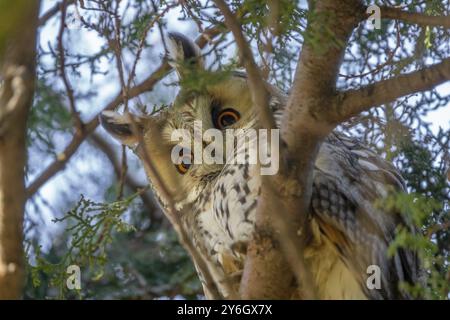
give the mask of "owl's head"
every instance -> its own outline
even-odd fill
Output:
[[[201,132],[201,144],[204,149],[215,139],[207,134],[208,129],[216,129],[222,131],[224,136],[227,129],[244,129],[253,127],[255,123],[252,108],[250,92],[245,74],[237,72],[208,71],[205,67],[200,48],[190,39],[178,33],[170,33],[169,37],[171,49],[170,62],[175,69],[180,79],[181,88],[172,105],[155,115],[149,116],[141,116],[126,114],[121,114],[110,111],[103,112],[100,119],[103,127],[113,136],[123,144],[133,148],[142,161],[152,184],[155,188],[155,176],[148,167],[149,162],[163,181],[172,197],[176,203],[193,202],[221,172],[226,164],[226,158],[223,165],[216,162],[202,161],[196,164],[193,160],[194,151],[193,138]],[[205,83],[205,79],[211,79],[201,86],[195,84],[197,76],[199,82]],[[215,154],[214,157],[226,157],[226,151],[222,154]],[[173,139],[176,131],[179,139]],[[174,161],[174,154],[180,157]],[[161,199],[164,204],[166,199]]]

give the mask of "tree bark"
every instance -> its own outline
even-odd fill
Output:
[[[317,299],[311,273],[304,260],[303,251],[308,233],[306,219],[308,211],[312,187],[312,177],[314,161],[322,140],[333,128],[333,125],[320,121],[318,114],[327,113],[326,109],[335,96],[337,75],[348,40],[354,28],[364,17],[364,8],[359,0],[333,1],[309,1],[309,9],[311,14],[305,34],[305,38],[291,91],[283,117],[281,127],[282,144],[279,174],[263,180],[262,193],[258,203],[257,215],[273,218],[261,220],[258,227],[264,230],[272,230],[275,236],[267,233],[269,238],[278,239],[283,252],[288,265],[290,265],[300,288],[296,295],[305,299]],[[273,283],[277,284],[279,290],[272,288],[273,292],[286,292],[289,282],[286,271],[280,267],[276,273],[270,266],[280,259],[280,253],[272,249],[274,261],[266,264],[261,255],[249,253],[246,263],[255,262],[248,269],[248,275],[271,274]],[[251,297],[261,296],[260,286],[252,286],[246,294]],[[262,248],[264,243],[256,238],[255,245]],[[275,202],[279,210],[270,209]],[[285,298],[282,294],[275,298]],[[319,43],[322,45],[318,47],[314,44]],[[278,216],[270,212],[278,212]]]
[[[16,299],[21,298],[24,280],[23,241],[22,228],[25,200],[24,169],[26,162],[26,125],[28,112],[33,98],[35,77],[36,33],[40,1],[17,0],[4,3],[0,17],[2,24],[0,28],[0,76],[3,81],[0,85],[0,299]]]

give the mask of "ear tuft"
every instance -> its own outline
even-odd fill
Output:
[[[181,63],[192,63],[193,65],[197,64],[199,68],[203,68],[203,59],[201,55],[201,50],[196,43],[189,38],[182,34],[177,32],[171,32],[168,34],[169,44],[169,63],[176,69],[180,75],[179,69]]]
[[[104,111],[99,115],[99,120],[103,128],[109,133],[117,139],[123,144],[127,145],[131,145],[137,142],[138,138],[133,131],[132,126],[132,120],[129,114],[121,114],[111,111]],[[133,119],[136,123],[139,129],[143,128],[142,127],[141,120],[137,117],[133,116]]]

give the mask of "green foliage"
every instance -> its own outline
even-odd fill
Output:
[[[186,89],[192,93],[205,92],[206,88],[213,85],[218,83],[229,77],[236,68],[236,63],[231,63],[229,64],[221,70],[216,72],[212,72],[198,68],[194,66],[188,61],[182,63],[183,77],[180,81],[179,85]]]
[[[201,285],[189,256],[181,246],[173,230],[159,226],[154,226],[147,229],[143,229],[133,234],[119,234],[115,236],[108,252],[108,261],[103,278],[99,281],[86,283],[86,297],[101,299],[146,299],[183,297],[189,299],[196,299],[202,295]]]
[[[89,268],[93,280],[98,280],[103,276],[105,266],[107,262],[107,246],[111,243],[113,231],[121,233],[133,231],[134,227],[124,222],[122,216],[135,196],[129,197],[128,199],[109,203],[98,203],[88,200],[81,196],[81,198],[74,208],[61,218],[53,220],[56,222],[66,222],[67,226],[65,230],[69,236],[69,239],[67,251],[55,262],[49,261],[44,258],[39,246],[33,247],[34,253],[35,264],[29,266],[33,286],[37,287],[41,285],[41,274],[45,274],[48,280],[49,285],[58,288],[58,298],[64,298],[68,292],[66,284],[67,274],[67,267],[71,265],[76,265],[82,268],[84,267]]]
[[[174,231],[158,225],[149,224],[148,218],[134,206],[136,194],[124,200],[107,203],[98,203],[82,198],[62,219],[55,219],[56,223],[66,225],[61,234],[62,239],[54,244],[48,252],[42,252],[41,247],[28,243],[28,284],[26,290],[26,298],[39,299],[57,298],[62,299],[78,298],[83,299],[146,299],[181,296],[185,298],[198,298],[202,293],[199,280],[189,257],[178,241]],[[83,276],[80,291],[72,291],[67,289],[66,283],[68,276],[66,268],[71,265],[79,265]],[[133,226],[125,221],[124,215],[131,210],[133,214]]]
[[[396,238],[392,243],[389,249],[389,253],[392,257],[399,248],[405,248],[410,249],[418,253],[424,272],[424,285],[420,283],[413,284],[401,283],[400,286],[409,291],[413,296],[422,297],[429,299],[447,299],[450,292],[450,281],[447,277],[450,271],[450,256],[441,250],[436,241],[433,241],[434,229],[437,225],[433,225],[428,228],[424,227],[431,216],[437,211],[443,210],[443,204],[435,199],[412,193],[408,194],[402,193],[389,196],[386,200],[385,205],[388,210],[394,210],[407,217],[417,228],[420,232],[411,232],[411,230],[404,227],[398,229]]]
[[[450,216],[449,203],[450,197],[445,165],[440,164],[442,149],[435,148],[429,136],[424,136],[425,141],[420,141],[418,137],[414,140],[406,140],[399,144],[397,149],[398,165],[402,170],[402,174],[406,181],[410,193],[401,193],[392,195],[385,200],[383,205],[390,210],[395,210],[409,219],[419,232],[413,232],[405,228],[398,228],[396,238],[390,247],[389,254],[393,255],[399,248],[408,248],[417,252],[421,261],[424,272],[424,284],[419,283],[412,285],[403,283],[399,284],[414,296],[430,299],[448,299],[450,291],[450,249],[449,245]]]
[[[345,46],[345,44],[338,41],[334,35],[334,30],[324,27],[327,25],[326,21],[333,18],[337,14],[333,12],[324,12],[322,13],[310,13],[309,16],[310,23],[314,24],[318,28],[310,28],[305,30],[304,35],[305,42],[312,46],[312,47],[316,55],[323,55],[329,50],[333,48],[340,48]]]
[[[32,143],[36,146],[40,146],[42,152],[46,152],[51,154],[55,154],[55,148],[53,140],[55,133],[60,132],[65,132],[71,130],[72,126],[70,112],[64,107],[64,97],[53,89],[53,88],[42,80],[37,82],[36,94],[34,99],[34,103],[30,111],[28,121],[28,146]]]
[[[287,0],[277,1],[247,0],[243,1],[234,1],[235,9],[250,13],[243,16],[241,20],[242,28],[246,36],[250,41],[254,41],[256,45],[257,59],[264,69],[270,69],[263,71],[268,72],[268,80],[274,83],[281,89],[286,91],[291,87],[293,70],[291,62],[297,60],[299,49],[299,44],[305,35],[305,33],[302,27],[306,24],[307,11],[299,7],[299,2]]]
[[[300,32],[299,21],[305,17],[305,10],[301,10],[298,6],[298,2],[287,0],[275,1],[253,0],[246,0],[241,2],[235,2],[236,8],[245,12],[250,12],[251,14],[244,15],[242,22],[247,33],[253,34],[256,38],[263,28],[271,27],[276,29],[275,33],[284,37],[293,32]],[[275,14],[277,15],[272,17],[277,20],[271,22],[271,14]]]
[[[439,159],[435,158],[441,156],[437,152],[429,149],[426,145],[427,141],[423,141],[423,143],[411,141],[409,142],[405,142],[400,145],[400,150],[404,158],[400,161],[402,168],[402,174],[414,192],[416,192],[428,197],[431,197],[437,201],[448,204],[450,196],[449,193],[450,190],[444,166],[433,164]],[[426,136],[424,140],[430,140]],[[427,142],[430,144],[431,140]]]

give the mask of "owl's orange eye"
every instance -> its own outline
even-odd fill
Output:
[[[239,112],[233,109],[229,108],[224,110],[223,110],[219,113],[214,122],[215,127],[219,129],[224,129],[232,125],[237,122],[240,118],[240,116]]]
[[[176,167],[179,173],[184,175],[189,169],[191,165],[192,164],[184,163],[186,162],[181,162],[181,163],[176,165]]]
[[[180,152],[181,161],[179,164],[175,164],[175,166],[178,172],[183,175],[187,173],[187,172],[190,168],[192,164],[192,155],[190,151],[185,150],[181,149]]]

